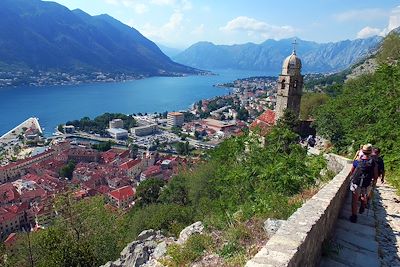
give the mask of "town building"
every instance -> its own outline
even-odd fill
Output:
[[[110,136],[116,140],[120,140],[127,139],[128,137],[128,131],[124,129],[120,128],[109,128],[111,129],[107,129],[107,131],[110,135]]]
[[[68,152],[68,160],[71,160],[75,162],[98,162],[100,158],[100,152],[96,151],[98,150],[93,149],[78,147],[72,147]]]
[[[109,129],[114,129],[123,128],[124,124],[123,120],[121,119],[114,119],[110,121],[109,122]]]
[[[141,173],[140,180],[141,182],[147,179],[152,178],[163,179],[163,175],[162,170],[160,165],[156,165],[152,166],[149,166],[146,170]]]
[[[258,133],[263,136],[266,135],[275,124],[276,118],[276,114],[273,110],[268,109],[267,110],[254,120],[250,126],[251,130]]]
[[[157,132],[158,131],[158,127],[157,124],[151,124],[147,125],[136,127],[130,129],[131,133],[137,136],[142,136],[151,135]]]
[[[31,167],[32,165],[48,159],[54,155],[55,151],[53,149],[49,149],[43,153],[37,155],[26,159],[11,163],[5,166],[0,166],[0,184],[4,183],[10,180],[10,179],[17,178],[25,174],[27,169]]]
[[[296,54],[295,45],[292,54],[285,59],[283,63],[282,70],[281,74],[279,75],[277,93],[277,99],[275,111],[276,115],[276,120],[280,119],[284,115],[284,111],[287,109],[291,110],[298,118],[300,111],[300,105],[302,93],[303,83],[303,77],[301,74],[301,70],[302,64],[300,58],[298,58]]]
[[[75,127],[72,125],[64,125],[63,128],[64,133],[67,134],[73,134],[75,131]]]
[[[172,127],[180,127],[183,125],[184,121],[184,114],[180,112],[169,112],[167,116],[167,126]]]
[[[133,201],[135,197],[136,192],[134,188],[130,186],[125,186],[120,188],[119,188],[108,193],[107,196],[108,202],[112,205],[116,207],[121,209],[125,209],[128,208]]]
[[[220,131],[225,132],[234,129],[236,126],[237,125],[233,122],[229,122],[212,119],[205,119],[203,121],[206,127],[215,130],[216,132]]]
[[[128,161],[123,163],[120,165],[120,169],[124,170],[128,176],[135,178],[136,177],[141,173],[144,167],[144,162],[140,159],[138,159],[134,160],[132,159]]]
[[[4,207],[0,207],[0,238],[3,238],[14,232],[21,230],[21,228],[26,227],[24,228],[29,229],[34,220],[33,214],[28,210],[28,203],[25,202],[19,205],[15,205]]]

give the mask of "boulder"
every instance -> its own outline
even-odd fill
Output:
[[[158,242],[163,241],[165,238],[160,231],[146,230],[139,234],[138,240],[128,244],[122,251],[120,255],[120,258],[113,262],[109,262],[101,267],[136,267],[145,265],[150,259],[155,250],[158,246]],[[166,253],[166,244],[165,247],[165,252],[163,252],[163,244],[158,249],[157,255],[162,255]]]
[[[162,241],[162,242],[158,244],[156,248],[155,247],[154,251],[152,255],[152,258],[157,259],[158,259],[164,256],[167,252],[167,243],[164,241]]]
[[[267,234],[268,238],[269,238],[276,233],[276,232],[280,227],[284,221],[285,220],[281,220],[268,218],[264,223],[264,229]]]
[[[196,234],[200,234],[203,232],[204,228],[204,226],[201,221],[199,221],[187,227],[182,230],[176,243],[181,245],[186,242],[191,235]]]

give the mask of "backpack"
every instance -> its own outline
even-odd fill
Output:
[[[358,164],[353,173],[351,177],[351,183],[357,185],[358,187],[362,187],[366,188],[370,185],[373,178],[375,163],[373,158],[368,158],[370,159],[366,159],[358,160]]]

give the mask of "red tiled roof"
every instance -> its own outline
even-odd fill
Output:
[[[40,188],[37,189],[28,191],[27,191],[22,194],[21,198],[24,200],[29,201],[38,197],[42,198],[42,199],[46,197],[47,195],[46,191],[44,189]]]
[[[266,110],[266,111],[253,121],[251,125],[250,124],[250,129],[254,130],[257,129],[257,128],[261,130],[260,134],[263,135],[264,135],[269,132],[269,131],[273,126],[275,123],[275,119],[276,115],[275,112],[269,109]]]
[[[135,189],[130,186],[125,186],[120,188],[119,188],[110,192],[109,194],[116,199],[120,201],[127,199],[134,196],[135,194]]]
[[[118,155],[114,152],[110,150],[109,151],[103,152],[101,155],[102,158],[105,163],[109,163],[115,160],[117,156]]]
[[[275,124],[275,120],[276,116],[275,112],[269,109],[268,109],[258,117],[257,120],[259,120],[263,122],[271,125]]]
[[[109,187],[105,185],[102,185],[97,188],[97,192],[100,192],[98,193],[104,194],[110,192],[110,188]]]
[[[146,169],[143,173],[146,177],[152,177],[150,176],[155,175],[161,173],[161,166],[155,165],[153,166],[151,166]]]
[[[16,201],[18,198],[19,200],[20,195],[14,186],[10,183],[5,183],[7,184],[0,185],[0,202],[9,202]]]
[[[142,161],[139,159],[135,160],[130,160],[120,165],[120,168],[124,170],[128,170],[137,165]]]

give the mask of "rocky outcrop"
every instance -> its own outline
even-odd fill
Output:
[[[186,242],[191,235],[196,234],[200,234],[202,233],[204,229],[204,224],[203,226],[202,222],[199,221],[187,227],[182,230],[176,243],[181,245]]]
[[[168,246],[174,243],[181,245],[185,243],[188,239],[188,238],[194,234],[201,234],[204,229],[204,225],[199,221],[189,226],[182,230],[177,241],[171,237],[166,237],[159,231],[151,230],[146,230],[139,234],[137,240],[127,245],[122,251],[118,260],[111,262],[111,261],[100,267],[161,267],[163,266],[158,260],[166,255]]]
[[[127,245],[123,250],[120,255],[119,259],[113,262],[109,262],[101,267],[132,267],[143,266],[151,260],[154,264],[150,266],[158,266],[154,263],[158,258],[163,256],[166,252],[166,243],[169,239],[162,235],[160,231],[155,231],[151,229],[142,232],[138,237],[137,240]]]

